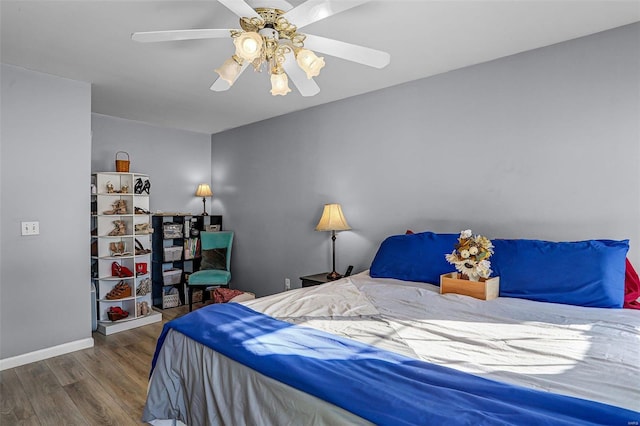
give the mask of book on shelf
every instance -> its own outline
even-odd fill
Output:
[[[184,259],[189,260],[200,256],[200,242],[199,238],[189,238],[184,240]]]

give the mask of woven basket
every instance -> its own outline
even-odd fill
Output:
[[[167,294],[163,295],[163,305],[162,309],[172,308],[175,307],[180,306],[181,302],[180,301],[179,294]]]
[[[129,167],[130,163],[129,158],[129,154],[126,152],[122,151],[118,151],[116,154],[115,165],[116,163],[116,172],[129,172]],[[118,154],[122,154],[121,153],[126,155],[127,160],[124,160],[118,159]]]

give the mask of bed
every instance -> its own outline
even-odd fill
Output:
[[[157,425],[176,420],[190,425],[267,425],[414,424],[609,424],[636,425],[640,420],[640,311],[580,306],[505,296],[487,301],[456,294],[441,294],[437,285],[403,279],[372,277],[370,270],[355,275],[315,287],[302,288],[225,307],[210,305],[184,317],[182,325],[165,326],[154,360],[143,420]],[[414,382],[394,384],[391,374],[366,364],[371,359],[389,361],[443,380],[444,385],[423,389]],[[270,328],[255,335],[244,331],[247,327],[265,320]],[[227,332],[233,341],[207,342]],[[235,355],[239,348],[249,348],[252,358]],[[194,322],[205,337],[190,334]],[[320,374],[302,380],[308,369]],[[313,344],[293,333],[302,330]],[[344,377],[344,381],[330,382],[328,376]],[[487,396],[499,387],[493,402]],[[292,346],[305,346],[294,355]],[[356,357],[355,365],[341,361]],[[285,343],[274,338],[285,333]],[[343,356],[342,349],[353,351]]]

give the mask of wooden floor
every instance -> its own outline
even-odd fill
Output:
[[[188,307],[183,306],[162,311],[164,321],[107,336],[97,333],[93,334],[95,344],[93,348],[83,350],[18,367],[0,372],[0,425],[80,425],[84,426],[103,425],[139,425],[145,401],[148,377],[157,338],[161,331],[163,323],[188,312]]]

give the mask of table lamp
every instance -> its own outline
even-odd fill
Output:
[[[199,185],[196,191],[195,195],[199,197],[202,197],[203,204],[203,208],[204,210],[202,214],[203,216],[207,216],[208,214],[206,210],[206,197],[211,197],[213,194],[209,185],[207,184],[199,184]]]
[[[340,204],[326,204],[319,222],[314,230],[319,231],[332,231],[332,266],[333,264],[332,272],[327,275],[328,280],[335,280],[343,277],[335,271],[335,249],[336,231],[350,230],[351,228],[346,221],[341,208]]]

